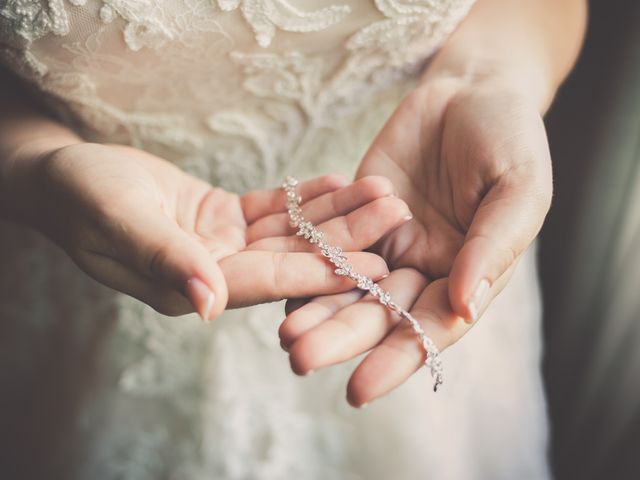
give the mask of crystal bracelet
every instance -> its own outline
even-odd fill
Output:
[[[297,235],[305,238],[312,244],[317,245],[320,251],[335,267],[335,274],[339,276],[346,276],[355,282],[358,288],[372,295],[379,303],[393,311],[409,323],[419,339],[420,343],[426,354],[424,365],[429,368],[434,381],[434,393],[443,382],[443,368],[438,349],[433,341],[428,337],[420,324],[409,312],[392,300],[391,295],[371,279],[354,271],[353,267],[349,264],[340,247],[332,246],[327,243],[323,233],[310,222],[304,218],[300,205],[302,201],[296,190],[298,182],[295,177],[287,176],[282,186],[286,193],[286,206],[290,220],[290,226],[297,229]]]

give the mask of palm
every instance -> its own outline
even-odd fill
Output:
[[[242,196],[217,188],[213,188],[207,183],[180,172],[160,159],[136,151],[138,157],[144,157],[155,174],[157,190],[153,196],[162,199],[161,209],[187,233],[203,245],[214,260],[221,263],[230,290],[229,307],[239,307],[276,299],[303,296],[322,291],[349,289],[344,281],[326,283],[326,264],[303,239],[291,238],[292,229],[284,209],[283,191],[279,189],[253,192]],[[337,177],[324,177],[324,181],[303,185],[301,193],[305,201],[311,200],[307,205],[308,214],[317,222],[323,222],[325,230],[344,244],[346,250],[358,252],[368,246],[390,228],[396,226],[407,215],[406,205],[394,199],[381,198],[391,208],[382,216],[378,215],[361,238],[356,237],[364,222],[377,207],[368,204],[382,197],[391,186],[382,179],[366,179],[360,184],[347,187],[341,197],[351,197],[346,202],[338,195],[332,197],[332,193],[345,182]],[[265,278],[278,280],[277,275],[286,276],[278,290],[266,291],[255,283]],[[353,253],[357,261],[369,260],[370,264],[362,267],[374,272],[380,272],[384,265],[379,260],[371,264],[372,256]],[[274,268],[286,268],[284,258],[289,259],[290,272],[276,272]],[[286,257],[278,258],[273,255],[285,253]],[[307,282],[315,276],[316,282]],[[243,278],[246,282],[232,281]],[[306,283],[302,278],[306,274]]]
[[[138,205],[148,206],[153,201],[167,217],[174,222],[183,230],[203,245],[216,261],[245,249],[247,245],[247,218],[239,195],[217,188],[213,188],[207,183],[184,173],[168,163],[156,157],[128,147],[116,146],[115,148],[126,152],[129,157],[135,159],[143,169],[131,168],[131,161],[126,169],[127,183],[138,185],[133,191],[122,191],[120,201],[130,209]]]
[[[210,316],[207,286],[215,286],[216,314],[226,306],[237,307],[281,299],[339,292],[351,288],[344,279],[332,278],[327,265],[302,239],[294,236],[285,211],[284,191],[280,188],[254,191],[242,196],[222,190],[189,175],[162,159],[130,147],[78,144],[53,152],[47,159],[44,179],[43,202],[49,210],[42,228],[64,248],[85,271],[103,283],[140,299],[166,314],[180,314],[192,311],[194,302]],[[375,277],[387,272],[383,261],[375,255],[360,252],[403,221],[409,211],[403,201],[387,197],[392,188],[387,180],[370,178],[351,184],[341,177],[327,176],[303,182],[299,189],[306,215],[344,245],[352,260]],[[193,290],[193,278],[197,279],[197,290]]]
[[[357,175],[367,175],[373,172],[384,172],[397,189],[399,196],[407,201],[415,218],[389,235],[377,245],[377,250],[382,253],[392,269],[406,267],[415,268],[431,279],[439,278],[448,275],[453,257],[461,245],[464,237],[465,227],[460,225],[451,201],[453,195],[452,184],[456,170],[446,163],[447,159],[456,157],[441,154],[442,146],[436,135],[442,128],[443,119],[439,111],[435,111],[426,131],[419,131],[421,122],[417,111],[401,107],[396,113],[398,122],[406,123],[414,131],[401,142],[386,142],[373,148],[361,165]]]
[[[392,274],[381,282],[424,326],[441,349],[458,340],[471,326],[466,322],[474,311],[469,300],[483,278],[491,280],[490,288],[476,313],[485,308],[489,298],[497,294],[507,281],[518,257],[535,235],[547,211],[550,194],[550,165],[543,125],[537,112],[514,95],[493,88],[468,90],[443,82],[413,92],[399,106],[373,143],[362,162],[357,175],[386,175],[413,212],[414,219],[381,239],[373,248],[388,262]],[[303,307],[288,317],[281,331],[295,371],[302,372],[339,362],[373,349],[352,375],[349,390],[352,403],[359,404],[381,395],[401,383],[422,364],[424,353],[405,324],[401,324],[371,299],[338,295],[331,298],[313,300],[333,309],[321,315],[312,307]],[[336,340],[341,331],[335,324],[349,325],[349,340]],[[328,340],[341,345],[327,354],[320,345]]]
[[[484,196],[499,183],[501,170],[522,167],[507,164],[510,159],[503,159],[502,166],[491,153],[507,148],[516,138],[518,131],[524,131],[521,125],[507,124],[514,119],[505,117],[494,97],[486,97],[481,94],[460,94],[452,99],[453,92],[446,85],[438,89],[433,88],[425,95],[420,92],[404,101],[381,133],[360,166],[357,176],[385,174],[392,182],[402,198],[409,204],[415,219],[393,233],[380,243],[379,248],[392,268],[409,267],[416,268],[431,280],[448,276],[453,262],[464,242],[464,238]]]

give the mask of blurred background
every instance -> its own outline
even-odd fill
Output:
[[[552,425],[552,462],[557,480],[640,479],[640,2],[636,0],[601,0],[591,2],[589,31],[579,63],[560,93],[547,121],[555,171],[555,198],[541,241],[541,271],[545,302],[545,331],[546,339],[545,372]]]

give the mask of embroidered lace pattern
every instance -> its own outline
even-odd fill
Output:
[[[11,0],[0,0],[0,61],[30,84],[56,115],[91,141],[126,143],[158,155],[222,187],[236,191],[277,184],[287,170],[305,176],[331,171],[350,173],[376,133],[426,61],[469,10],[472,0]],[[272,307],[232,313],[206,330],[196,319],[166,319],[128,297],[116,296],[106,304],[117,320],[106,342],[103,362],[111,366],[100,381],[111,411],[100,413],[99,401],[87,407],[82,424],[93,426],[103,417],[99,436],[94,435],[81,478],[117,479],[195,478],[340,478],[335,469],[352,461],[343,445],[351,434],[343,394],[346,369],[324,373],[312,399],[295,386],[274,337],[279,316]],[[40,276],[71,268],[50,249],[34,251],[32,244],[15,242],[34,261],[11,266],[19,271],[37,263]],[[79,299],[70,308],[82,329],[82,319],[92,318],[94,306]],[[53,297],[40,313],[28,313],[46,323],[46,310],[58,308]],[[69,285],[81,285],[84,277],[70,273]],[[317,408],[313,415],[308,410],[321,403],[335,405],[331,410]]]

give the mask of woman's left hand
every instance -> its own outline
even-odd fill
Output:
[[[537,108],[528,99],[526,92],[516,91],[496,79],[468,82],[460,79],[440,78],[424,83],[405,98],[379,134],[361,163],[358,175],[385,175],[393,182],[399,195],[411,208],[414,219],[393,232],[377,244],[375,249],[388,263],[392,275],[380,282],[402,306],[410,311],[441,350],[458,341],[481,315],[495,296],[504,288],[519,258],[535,238],[549,209],[552,192],[551,162],[543,121]],[[359,406],[383,395],[402,383],[423,364],[425,354],[410,327],[370,297],[354,292],[316,298],[300,308],[292,303],[280,331],[283,347],[289,351],[293,370],[300,374],[345,361],[370,350],[349,381],[348,398],[351,404]]]

